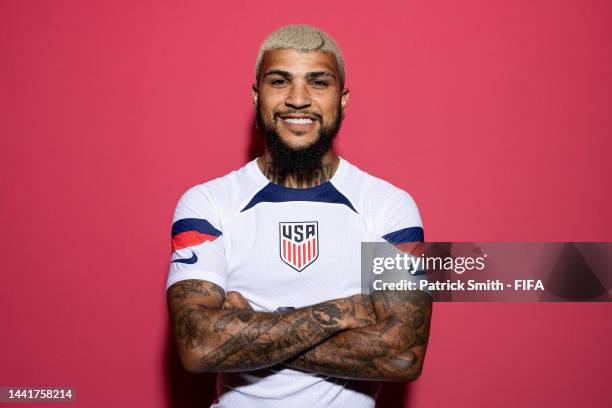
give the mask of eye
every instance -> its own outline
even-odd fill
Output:
[[[285,84],[286,80],[282,79],[275,79],[270,82],[272,86],[281,86]]]
[[[312,82],[313,85],[318,88],[324,88],[328,86],[328,83],[326,81],[320,80],[316,80]]]

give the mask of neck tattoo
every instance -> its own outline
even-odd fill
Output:
[[[266,162],[264,166],[264,175],[273,183],[286,187],[293,188],[305,188],[319,185],[329,180],[332,175],[333,167],[331,163],[321,165],[321,167],[310,170],[305,170],[294,172],[282,172],[275,168],[272,162]]]

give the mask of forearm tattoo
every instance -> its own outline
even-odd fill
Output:
[[[289,360],[288,365],[295,368],[342,378],[376,380],[396,380],[418,375],[421,369],[429,334],[429,330],[432,306],[430,297],[422,291],[391,291],[387,292],[376,292],[371,296],[375,306],[382,311],[386,318],[374,325],[342,332],[335,335],[318,345],[293,359]]]
[[[341,330],[340,320],[345,317],[340,300],[326,302],[310,307],[298,309],[287,313],[268,313],[240,310],[225,310],[202,306],[201,301],[214,296],[219,297],[218,306],[223,298],[223,291],[215,285],[201,281],[192,280],[175,283],[167,292],[173,321],[173,330],[177,344],[185,351],[197,349],[202,371],[216,372],[245,371],[263,368],[282,362],[312,347]]]
[[[338,321],[341,317],[341,311],[336,305],[328,303],[313,306],[312,315],[315,320],[319,323],[324,326],[333,326],[337,325]]]

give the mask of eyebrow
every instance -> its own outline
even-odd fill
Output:
[[[324,76],[329,76],[335,79],[335,75],[330,71],[312,71],[314,72],[309,72],[305,74],[305,79],[310,79],[319,77]],[[276,69],[277,70],[271,70],[265,73],[263,77],[270,75],[279,75],[286,79],[290,79],[294,77],[290,72]]]
[[[335,76],[332,72],[328,71],[316,71],[314,72],[309,72],[306,74],[306,78],[309,79],[310,79],[323,76],[329,76],[333,78],[335,78]]]

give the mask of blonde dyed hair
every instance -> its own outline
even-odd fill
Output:
[[[256,65],[256,81],[258,81],[260,76],[263,57],[266,51],[277,49],[293,49],[301,51],[314,51],[325,52],[333,54],[336,60],[341,87],[344,87],[345,77],[345,72],[343,56],[339,48],[333,39],[324,32],[313,26],[302,24],[285,26],[278,29],[271,33],[261,45],[257,56]]]

